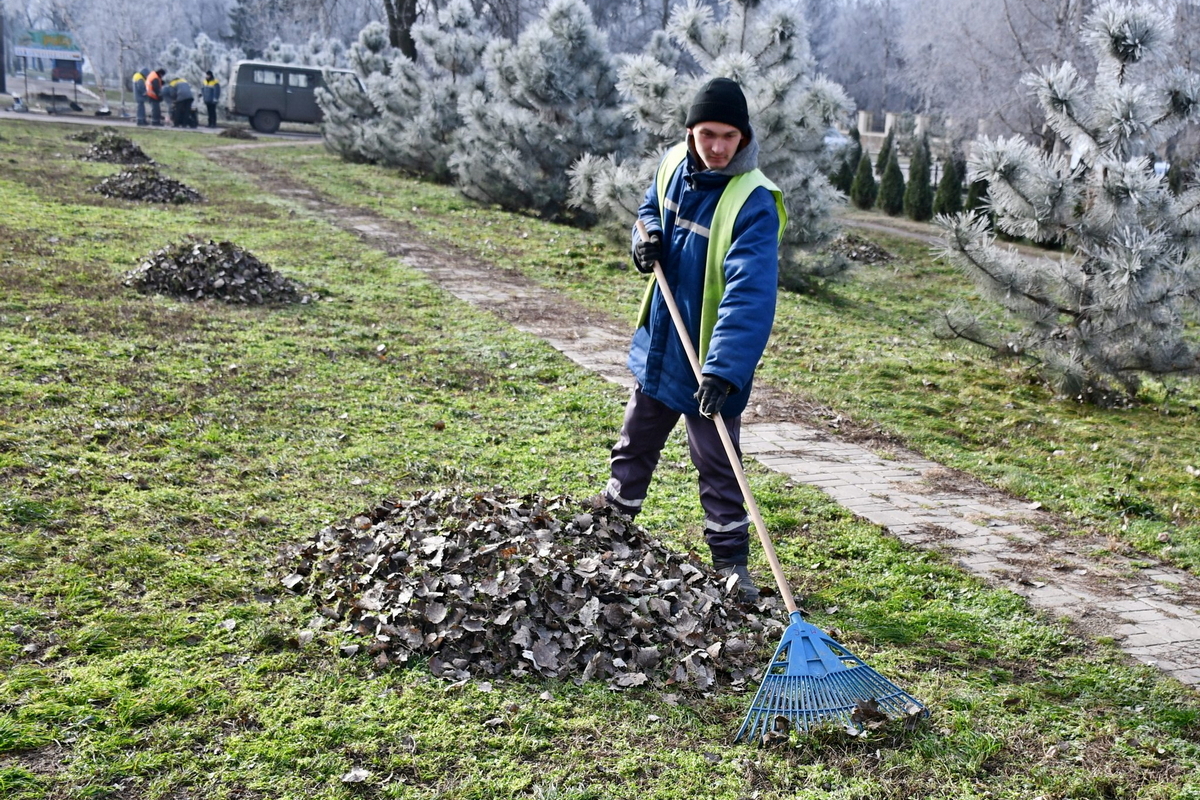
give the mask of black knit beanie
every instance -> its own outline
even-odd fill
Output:
[[[701,122],[718,122],[728,124],[738,128],[745,136],[750,137],[749,117],[746,99],[739,85],[731,79],[720,77],[711,80],[700,89],[689,108],[685,125],[688,129]]]

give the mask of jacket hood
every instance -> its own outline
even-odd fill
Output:
[[[719,170],[704,171],[714,174],[732,177],[757,169],[760,149],[757,137],[751,125],[749,141],[740,149],[725,167]],[[703,163],[700,158],[694,144],[693,138],[690,133],[687,138],[688,147],[695,164],[699,165]]]

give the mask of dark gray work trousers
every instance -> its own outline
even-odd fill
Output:
[[[603,494],[610,505],[633,517],[640,511],[666,440],[680,417],[684,416],[691,458],[699,474],[699,496],[705,515],[705,535],[714,561],[723,565],[748,563],[750,521],[744,506],[742,493],[713,420],[699,415],[683,415],[641,392],[637,386],[628,402],[620,435],[612,451],[610,480]],[[740,416],[724,419],[740,459]]]

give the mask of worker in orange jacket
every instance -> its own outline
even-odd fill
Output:
[[[163,126],[161,105],[163,97],[163,82],[166,74],[165,69],[160,67],[147,75],[145,81],[146,98],[151,107],[151,124],[155,126]]]

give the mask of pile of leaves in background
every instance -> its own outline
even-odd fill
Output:
[[[149,255],[140,265],[125,276],[123,284],[145,294],[156,293],[194,301],[213,299],[231,303],[258,304],[307,303],[311,299],[319,299],[317,294],[302,294],[298,284],[276,272],[248,251],[230,242],[199,241],[195,238],[165,247]]]
[[[254,140],[258,138],[247,129],[242,127],[231,127],[223,129],[217,136],[224,138],[231,138],[249,140]]]
[[[139,164],[103,180],[91,190],[108,197],[149,202],[179,204],[202,201],[203,197],[200,193],[180,182],[161,175],[152,164]]]
[[[838,253],[855,262],[872,264],[879,263],[886,263],[894,259],[893,255],[875,243],[851,233],[843,233],[821,248],[825,251]]]
[[[66,138],[71,141],[90,142],[94,142],[102,137],[116,135],[118,134],[117,129],[111,126],[101,126],[99,127],[86,127],[81,131],[67,135]]]
[[[380,666],[426,657],[434,675],[459,680],[481,675],[536,675],[549,678],[604,681],[614,689],[645,685],[709,689],[719,680],[746,686],[765,662],[764,647],[775,643],[784,625],[770,617],[778,599],[766,598],[753,608],[737,602],[736,578],[726,580],[691,557],[671,552],[629,519],[610,509],[593,509],[569,498],[509,497],[497,492],[458,496],[444,489],[399,502],[385,501],[373,510],[323,529],[310,541],[281,555],[285,587],[314,597],[325,617],[345,623],[345,632],[372,637],[368,650]]]
[[[92,141],[91,145],[85,153],[79,156],[80,160],[131,165],[136,164],[152,164],[153,160],[146,155],[138,145],[127,138],[118,134],[110,128],[90,138],[86,138],[78,134],[74,138],[84,141]]]

